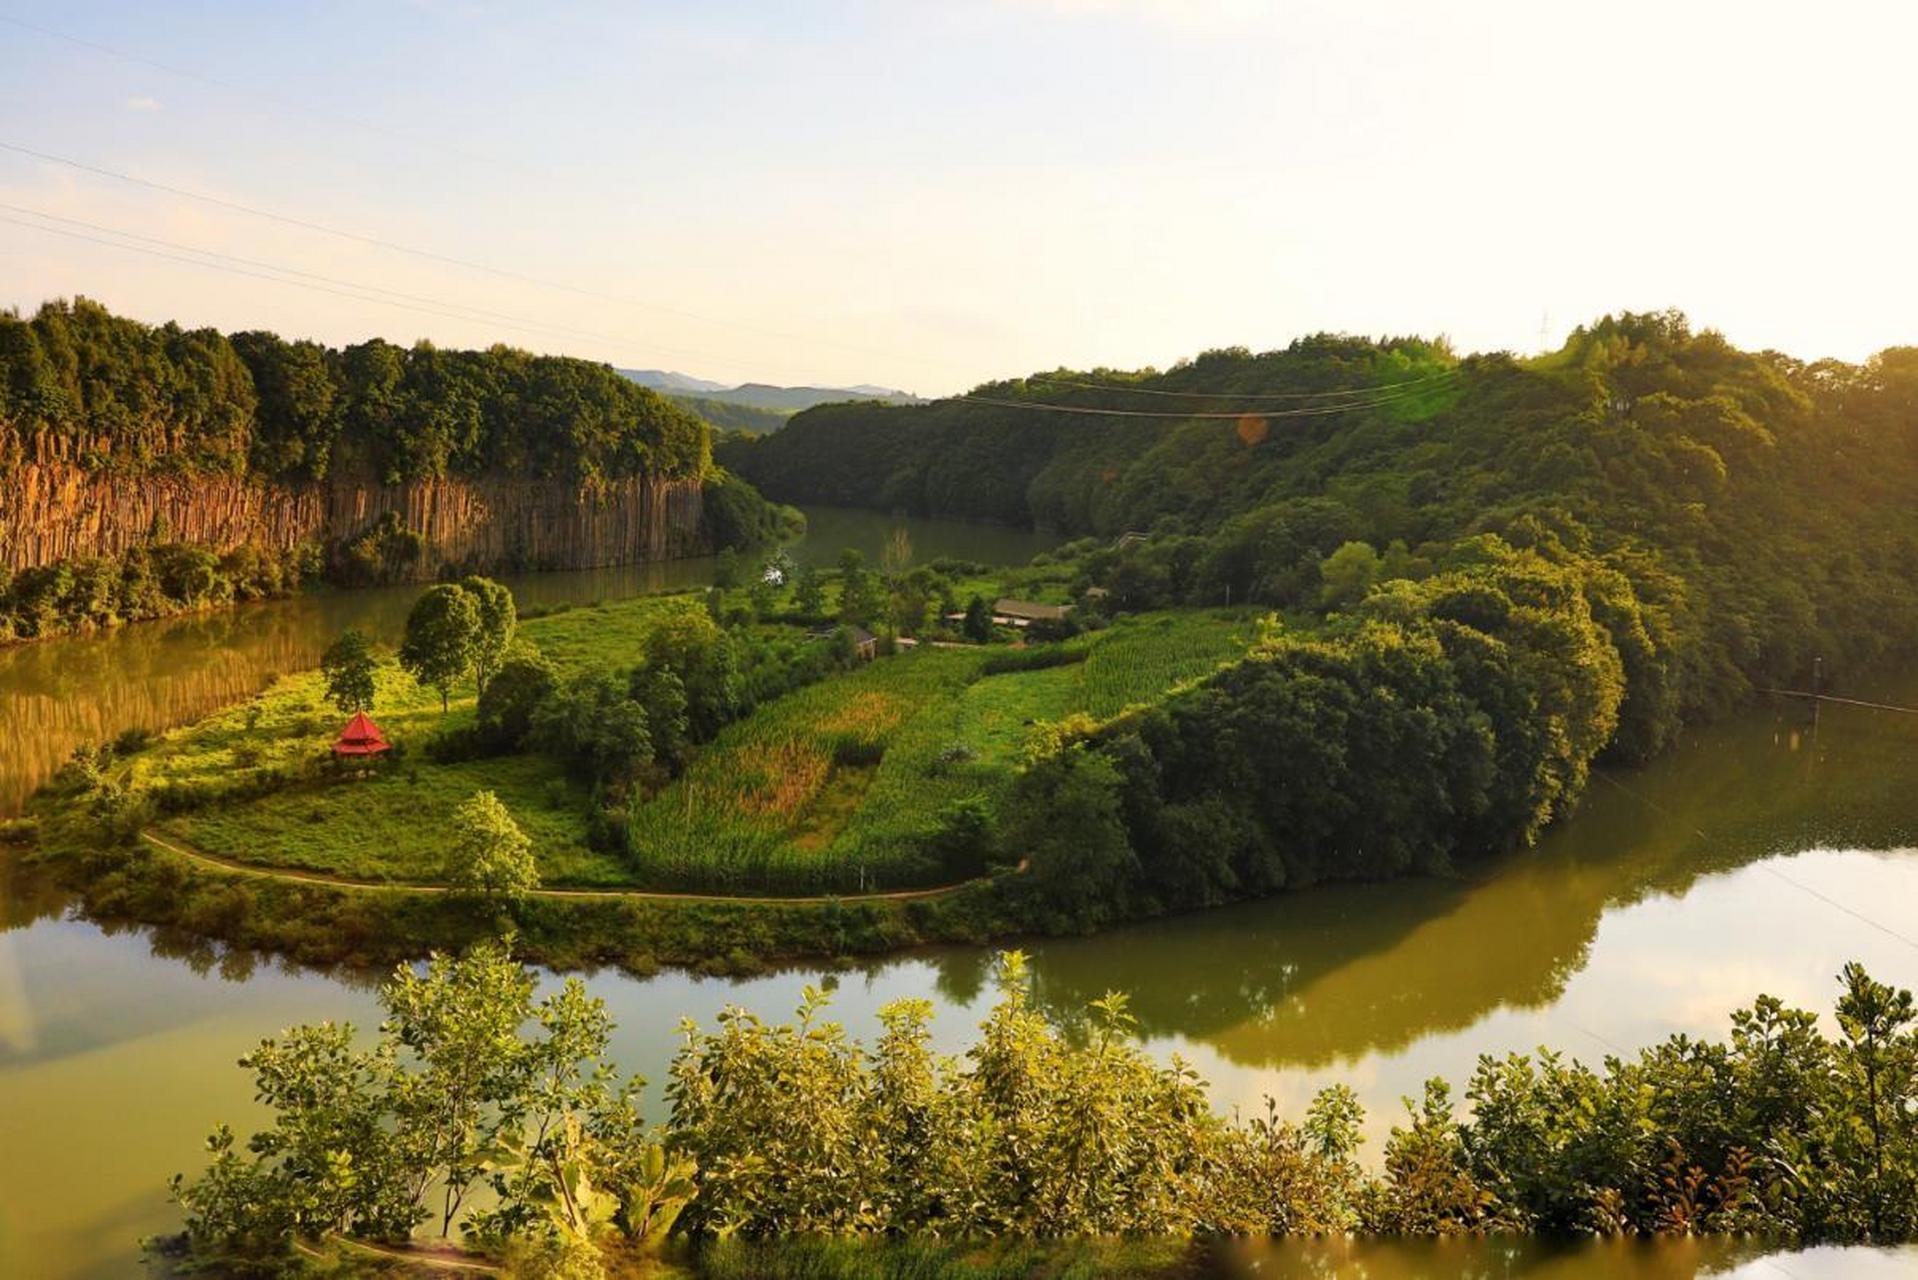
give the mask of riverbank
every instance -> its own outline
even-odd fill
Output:
[[[1367,1106],[1365,1159],[1374,1161],[1402,1097],[1436,1074],[1464,1080],[1480,1056],[1555,1044],[1588,1062],[1680,1032],[1722,1038],[1725,1011],[1760,989],[1803,1007],[1828,1003],[1836,968],[1853,957],[1900,986],[1918,981],[1909,947],[1825,902],[1837,902],[1918,937],[1918,868],[1895,848],[1911,824],[1908,799],[1918,726],[1880,712],[1827,713],[1819,729],[1781,712],[1750,711],[1691,738],[1628,780],[1633,796],[1603,785],[1531,855],[1492,867],[1485,879],[1337,886],[1029,946],[1038,998],[1058,1017],[1113,988],[1130,991],[1140,1039],[1161,1061],[1176,1052],[1212,1083],[1214,1107],[1259,1112],[1268,1094],[1294,1119],[1315,1090],[1343,1081]],[[178,1229],[164,1180],[201,1164],[204,1133],[219,1119],[257,1125],[237,1051],[298,1021],[379,1022],[367,980],[356,970],[315,971],[167,930],[103,928],[69,915],[59,894],[22,886],[0,897],[0,1141],[20,1158],[0,1165],[0,1271],[34,1280],[85,1280],[126,1271],[138,1236]],[[834,990],[834,1016],[869,1044],[883,1033],[877,1008],[900,997],[931,1001],[937,1049],[956,1053],[989,1004],[981,950],[955,946],[722,980],[663,965],[652,977],[589,969],[584,981],[619,1023],[614,1047],[621,1064],[653,1081],[644,1105],[654,1117],[682,1015],[710,1026],[728,1004],[775,1019],[794,1008],[805,984]],[[1224,1275],[1307,1274],[1392,1280],[1528,1267],[1577,1280],[1772,1275],[1761,1241],[1556,1241],[1470,1238],[1448,1242],[1294,1241],[1236,1249]],[[1774,1254],[1794,1275],[1888,1280],[1914,1259],[1888,1251],[1817,1249]]]

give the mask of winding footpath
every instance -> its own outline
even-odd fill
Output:
[[[790,896],[727,895],[647,890],[537,888],[526,896],[548,899],[653,901],[713,905],[799,905],[920,900],[948,895],[990,879],[987,875],[936,887],[867,893]],[[363,880],[314,871],[266,867],[216,855],[172,841],[148,829],[140,833],[143,841],[175,857],[221,872],[292,883],[311,884],[351,891],[444,894],[452,892],[450,886],[412,882]],[[1022,859],[1013,874],[1023,874],[1030,863]]]

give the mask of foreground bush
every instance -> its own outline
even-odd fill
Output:
[[[1433,1080],[1369,1172],[1358,1159],[1363,1111],[1346,1087],[1323,1090],[1302,1119],[1220,1117],[1187,1064],[1160,1064],[1137,1047],[1122,995],[1095,1001],[1082,1035],[1066,1035],[1032,1006],[1023,956],[1000,957],[1000,999],[963,1056],[932,1053],[927,1002],[903,1000],[882,1011],[885,1034],[868,1048],[820,1017],[826,998],[809,989],[795,1023],[775,1026],[730,1008],[711,1032],[690,1025],[670,1073],[666,1124],[649,1132],[604,1055],[611,1023],[575,981],[536,1005],[531,977],[495,943],[416,973],[402,968],[381,997],[390,1018],[369,1050],[344,1026],[300,1027],[243,1058],[274,1120],[242,1149],[224,1127],[211,1138],[209,1169],[174,1190],[187,1215],[183,1248],[217,1271],[291,1259],[294,1241],[370,1240],[404,1244],[423,1230],[461,1239],[524,1274],[594,1275],[661,1246],[671,1232],[722,1244],[701,1254],[714,1274],[815,1273],[840,1237],[904,1239],[933,1266],[937,1240],[1133,1238],[1346,1232],[1434,1235],[1485,1230],[1636,1234],[1756,1232],[1808,1240],[1895,1242],[1918,1237],[1918,1051],[1913,998],[1847,966],[1831,1039],[1812,1016],[1765,996],[1734,1016],[1728,1042],[1674,1039],[1596,1070],[1549,1052],[1482,1059],[1467,1089],[1472,1116],[1458,1117],[1447,1084]]]

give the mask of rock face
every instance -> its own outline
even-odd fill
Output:
[[[507,477],[425,480],[390,486],[343,476],[307,486],[273,485],[234,476],[118,477],[57,464],[27,464],[0,478],[0,564],[13,571],[59,560],[114,556],[154,539],[200,543],[222,551],[248,543],[281,551],[310,541],[336,547],[376,525],[389,512],[426,541],[414,572],[416,579],[433,579],[446,564],[468,571],[590,568],[703,553],[702,492],[698,480],[637,477],[593,483]]]

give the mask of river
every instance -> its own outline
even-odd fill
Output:
[[[1149,1049],[1193,1061],[1223,1107],[1257,1108],[1269,1094],[1293,1117],[1317,1087],[1349,1082],[1367,1103],[1372,1148],[1425,1077],[1442,1073],[1461,1085],[1478,1056],[1550,1044],[1592,1061],[1679,1032],[1723,1036],[1729,1011],[1763,990],[1822,1011],[1833,1003],[1837,968],[1852,958],[1899,985],[1918,985],[1918,834],[1909,800],[1918,772],[1918,717],[1827,707],[1815,729],[1800,706],[1762,706],[1698,733],[1651,766],[1597,778],[1581,809],[1534,850],[1468,880],[1341,886],[1074,939],[1029,943],[1040,999],[1064,1017],[1109,988],[1129,990]],[[244,1127],[254,1116],[247,1080],[233,1060],[261,1038],[302,1020],[377,1020],[368,977],[297,971],[138,930],[111,931],[63,917],[60,901],[22,885],[0,887],[0,1276],[72,1279],[134,1274],[136,1239],[174,1224],[165,1178],[199,1166],[201,1138],[220,1119]],[[78,738],[176,723],[249,693],[275,673],[309,664],[337,628],[354,623],[391,636],[414,592],[410,590],[317,596],[0,652],[0,808],[11,807]],[[1918,1250],[1826,1249],[1778,1254],[1750,1241],[1625,1244],[1471,1241],[1435,1243],[1292,1242],[1231,1250],[1222,1263],[1242,1275],[1623,1277],[1875,1277],[1918,1273]],[[882,1004],[909,995],[934,1000],[945,1047],[963,1044],[986,1006],[987,950],[953,948],[896,957],[837,972],[794,971],[745,980],[597,973],[588,982],[620,1023],[615,1052],[627,1067],[660,1080],[682,1014],[707,1022],[729,1002],[780,1017],[810,981],[833,988],[835,1012],[858,1036],[873,1037]],[[690,563],[517,581],[522,600],[589,599],[699,581],[709,567]],[[1046,544],[1030,534],[907,521],[920,554],[1019,559]],[[894,522],[871,515],[816,513],[804,557],[828,559],[844,544],[875,552]],[[1878,692],[1918,704],[1917,678]]]

